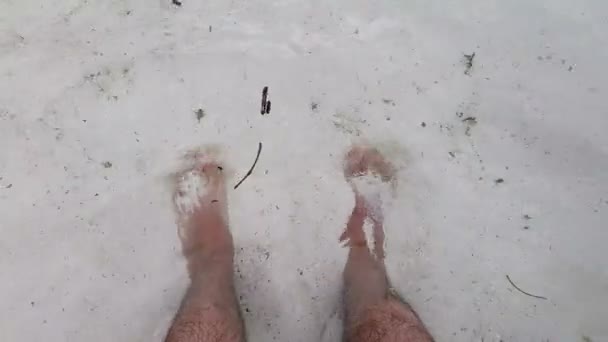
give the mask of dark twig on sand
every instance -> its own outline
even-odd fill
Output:
[[[474,117],[471,116],[467,117],[463,119],[462,118],[462,123],[463,122],[471,124],[477,124],[477,119]]]
[[[533,297],[538,299],[547,300],[547,298],[545,297],[531,294],[523,290],[513,283],[514,282],[510,279],[509,275],[506,275],[506,278],[512,286],[520,292],[528,296]]]
[[[253,164],[249,170],[246,174],[234,187],[234,189],[237,189],[252,173],[257,163],[262,150],[262,142],[259,142],[257,154],[255,160]]]
[[[260,112],[263,115],[267,113],[267,106],[268,88],[266,85],[263,89],[262,93],[261,108]]]

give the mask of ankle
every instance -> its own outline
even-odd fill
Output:
[[[224,270],[222,269],[232,270],[234,257],[233,254],[233,250],[227,248],[222,250],[199,250],[189,253],[186,257],[188,263],[188,267],[191,278],[194,278],[202,274],[206,274],[210,272],[215,272],[215,270]]]

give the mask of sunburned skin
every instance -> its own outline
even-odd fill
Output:
[[[191,283],[165,341],[180,341],[229,342],[246,341],[245,330],[234,289],[233,270],[234,246],[228,223],[228,208],[225,179],[222,167],[214,156],[202,154],[197,157],[192,167],[177,174],[173,201],[178,220],[178,232],[182,245],[182,250],[187,262]],[[391,290],[384,263],[385,252],[384,248],[383,207],[387,196],[395,185],[395,170],[376,148],[365,146],[353,146],[346,155],[344,162],[344,174],[354,193],[355,204],[346,228],[339,239],[350,250],[343,274],[344,288],[344,327],[343,340],[349,342],[413,342],[432,341],[432,337],[414,311]],[[370,230],[367,235],[364,228],[367,222]]]

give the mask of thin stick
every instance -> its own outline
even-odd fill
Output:
[[[266,109],[267,105],[267,102],[268,88],[266,85],[263,89],[262,95],[261,106],[261,114],[263,115],[267,113]]]
[[[262,150],[262,142],[259,142],[257,154],[255,160],[253,164],[247,173],[234,187],[234,189],[237,189],[252,173],[258,161],[260,154]]]
[[[506,278],[512,286],[520,292],[528,296],[544,300],[547,300],[547,298],[545,297],[531,294],[523,290],[513,283],[514,282],[510,279],[509,275],[506,275]]]

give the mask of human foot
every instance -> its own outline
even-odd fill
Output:
[[[382,342],[395,341],[430,342],[432,338],[414,311],[404,302],[398,301],[390,289],[390,284],[384,263],[383,196],[383,191],[392,192],[396,180],[394,168],[376,148],[363,146],[354,146],[346,155],[344,167],[345,177],[351,186],[355,195],[355,205],[346,229],[340,238],[341,241],[347,241],[350,248],[343,275],[344,285],[344,342]],[[363,228],[366,220],[371,221],[372,228],[373,252],[369,249]]]
[[[368,246],[363,229],[365,219],[371,220],[373,226],[374,254],[381,260],[384,256],[384,236],[383,223],[382,200],[381,191],[386,189],[391,190],[395,181],[395,171],[393,167],[376,148],[365,146],[353,146],[346,156],[344,163],[344,174],[355,195],[355,205],[346,229],[340,237],[340,241],[347,241],[347,245],[351,247]]]
[[[191,282],[166,338],[167,342],[201,341],[236,342],[245,341],[245,332],[234,287],[233,252],[233,242],[228,226],[225,181],[223,169],[213,156],[213,150],[207,149],[203,151],[196,151],[189,154],[186,160],[189,166],[176,175],[173,202],[178,218],[178,231],[181,241],[184,255],[187,260]]]
[[[203,158],[197,158],[190,169],[183,171],[177,175],[176,184],[173,200],[178,219],[178,232],[182,245],[182,251],[188,262],[191,275],[200,268],[202,260],[218,258],[232,259],[233,251],[232,237],[228,228],[227,205],[225,183],[223,169],[216,161]]]
[[[344,173],[345,177],[349,182],[355,177],[363,175],[367,173],[371,173],[379,176],[383,182],[391,182],[394,180],[395,172],[394,168],[391,163],[386,161],[383,155],[374,147],[361,145],[354,145],[345,156],[344,167]]]

